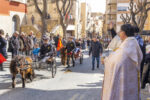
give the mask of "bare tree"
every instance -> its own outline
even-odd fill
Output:
[[[47,6],[48,0],[42,0],[43,8],[42,6],[42,10],[39,6],[38,0],[34,0],[34,2],[36,9],[39,14],[41,18],[42,26],[42,30],[41,28],[42,35],[46,34],[47,28],[46,17],[47,19]]]
[[[130,0],[129,6],[128,10],[129,8],[130,13],[128,14],[129,13],[123,14],[122,13],[120,17],[124,23],[130,23],[135,26],[139,27],[140,31],[140,33],[143,31],[144,27],[144,25],[148,16],[148,12],[150,9],[150,2],[147,1],[149,0],[137,0],[137,2],[134,1],[136,0]]]
[[[57,8],[60,18],[60,25],[62,26],[63,30],[63,37],[66,38],[66,30],[68,26],[69,22],[69,20],[68,16],[70,13],[71,9],[73,5],[73,0],[56,0],[56,4]]]

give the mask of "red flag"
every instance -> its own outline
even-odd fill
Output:
[[[59,51],[63,46],[63,45],[61,41],[61,40],[60,38],[58,42],[57,51]]]
[[[7,61],[4,56],[0,53],[0,64],[1,64],[6,61]]]

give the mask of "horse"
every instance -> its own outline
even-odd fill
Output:
[[[15,79],[17,74],[20,74],[22,79],[22,88],[25,88],[25,84],[26,78],[30,79],[31,83],[32,82],[32,78],[33,80],[35,73],[34,75],[34,71],[31,64],[32,64],[32,59],[29,57],[20,56],[16,56],[11,60],[10,67],[10,72],[12,75],[12,88],[15,88]]]
[[[62,65],[66,65],[67,61],[67,49],[64,47],[62,47],[60,51],[61,55],[61,61]]]

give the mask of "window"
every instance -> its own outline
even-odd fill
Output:
[[[128,11],[128,7],[118,7],[117,10],[120,11]]]

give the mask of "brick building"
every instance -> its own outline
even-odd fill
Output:
[[[25,22],[27,9],[26,8],[26,0],[0,0],[0,29],[3,29],[5,33],[9,33],[9,35],[11,35],[16,31],[20,31],[20,26],[24,24],[25,24],[26,20]]]

